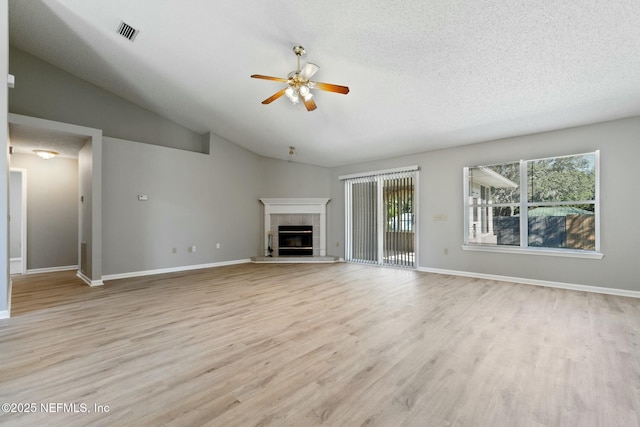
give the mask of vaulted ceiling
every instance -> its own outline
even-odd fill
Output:
[[[540,0],[512,2],[497,0],[313,1],[237,0],[9,0],[11,44],[81,78],[202,134],[210,131],[259,154],[287,160],[290,146],[296,146],[297,160],[316,165],[335,166],[640,115],[640,3],[636,0]],[[349,95],[315,91],[316,110],[308,113],[302,105],[292,105],[285,96],[266,106],[260,102],[285,86],[281,83],[249,78],[254,73],[284,77],[297,66],[292,46],[303,45],[307,51],[302,63],[309,61],[321,66],[313,80],[350,86]],[[140,31],[132,43],[115,31],[122,20]]]

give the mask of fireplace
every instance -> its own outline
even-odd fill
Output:
[[[327,227],[326,205],[330,199],[326,198],[262,198],[261,201],[264,205],[264,256],[269,257],[282,254],[277,246],[279,242],[278,235],[278,227],[288,225],[312,225],[311,242],[312,249],[309,255],[313,257],[325,257],[327,253],[326,231]]]
[[[313,256],[313,225],[282,225],[278,227],[278,256]]]

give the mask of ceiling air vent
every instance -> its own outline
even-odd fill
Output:
[[[124,22],[121,22],[118,28],[117,32],[124,37],[131,41],[133,41],[137,35],[139,31]]]

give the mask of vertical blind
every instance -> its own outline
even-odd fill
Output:
[[[351,206],[350,225],[350,230],[347,230],[348,236],[348,241],[347,248],[348,254],[346,260],[368,263],[378,263],[378,211],[377,204],[378,182],[370,177],[352,180],[346,187],[350,194],[349,198]]]
[[[404,174],[383,177],[383,209],[385,230],[384,235],[384,242],[383,263],[389,265],[415,267],[414,238],[414,220],[413,209],[414,181],[413,174]]]
[[[415,267],[415,187],[417,172],[417,167],[405,169],[345,177],[341,177],[345,182],[346,227],[345,244],[345,257],[346,261],[409,267]]]

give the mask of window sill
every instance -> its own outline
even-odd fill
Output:
[[[568,257],[590,259],[602,259],[605,255],[599,252],[578,250],[541,248],[526,248],[502,246],[474,245],[462,245],[462,250],[469,251],[490,252],[516,254],[545,256]]]

